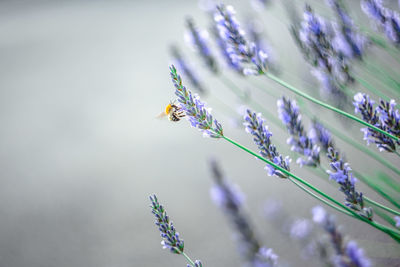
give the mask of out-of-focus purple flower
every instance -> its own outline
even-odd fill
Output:
[[[395,110],[396,104],[394,100],[388,102],[381,100],[379,106],[374,109],[374,103],[367,94],[357,93],[354,98],[355,113],[361,113],[363,120],[397,137],[400,137],[400,114],[398,109]],[[400,145],[400,141],[395,141],[389,137],[370,128],[362,128],[361,130],[364,134],[364,139],[369,144],[372,142],[376,144],[380,151],[396,152],[396,147]]]
[[[325,209],[320,206],[316,206],[312,208],[312,211],[313,221],[318,224],[323,224],[325,221],[327,217],[327,213],[326,213]]]
[[[345,205],[356,211],[362,216],[371,220],[373,215],[371,207],[364,207],[363,194],[356,191],[355,187],[355,183],[357,180],[353,175],[351,171],[350,165],[346,162],[344,162],[339,153],[333,147],[329,147],[327,155],[330,161],[330,165],[332,170],[326,170],[332,180],[335,180],[340,186],[339,190],[345,194]]]
[[[194,266],[192,266],[189,264],[187,264],[187,267],[202,267],[203,266],[200,260],[196,260],[194,263]]]
[[[278,66],[277,59],[275,58],[276,52],[275,54],[273,50],[269,43],[263,35],[263,29],[262,24],[260,21],[253,18],[248,21],[247,20],[246,26],[247,34],[251,43],[254,43],[256,50],[260,51],[264,51],[268,56],[266,59],[266,63],[268,66],[269,71],[277,73],[279,69]]]
[[[319,122],[317,120],[313,120],[312,127],[309,133],[309,137],[316,143],[319,143],[322,148],[325,152],[327,152],[329,147],[331,147],[335,148],[335,147],[331,133]]]
[[[310,233],[312,229],[312,225],[310,224],[309,220],[305,219],[296,219],[292,224],[290,228],[290,234],[291,238],[298,239],[303,239],[307,237]]]
[[[215,203],[222,209],[235,230],[235,235],[238,240],[238,248],[240,255],[244,260],[247,263],[251,266],[274,266],[277,256],[270,250],[264,249],[258,239],[256,234],[251,226],[249,218],[245,215],[242,206],[244,196],[239,192],[238,188],[231,185],[224,177],[216,161],[212,160],[210,165],[215,183],[214,187],[211,190],[211,196]]]
[[[166,212],[163,206],[159,204],[157,197],[154,195],[149,197],[152,205],[151,204],[152,212],[156,218],[155,224],[159,227],[160,234],[163,239],[161,243],[164,249],[168,248],[172,253],[179,254],[183,253],[184,249],[184,241],[180,239],[179,234],[174,227],[172,222],[170,222],[169,217]]]
[[[203,86],[199,79],[193,70],[184,58],[182,54],[179,50],[178,47],[174,45],[170,47],[170,52],[175,63],[178,67],[188,79],[195,89],[201,94],[205,94],[207,92],[206,91]]]
[[[276,265],[278,260],[278,256],[274,253],[272,249],[270,248],[261,247],[255,256],[255,259],[250,263],[251,267],[272,267]]]
[[[318,206],[312,209],[313,216],[314,222],[321,226],[330,236],[330,242],[334,248],[334,255],[331,259],[332,263],[336,266],[345,266],[366,267],[370,267],[370,261],[364,254],[363,250],[357,246],[355,242],[350,240],[344,245],[344,237],[337,227],[333,216],[328,214],[322,207]]]
[[[269,0],[250,0],[252,6],[255,11],[261,11],[267,7],[267,5],[268,5],[273,1]]]
[[[203,132],[203,136],[215,138],[220,138],[223,136],[223,132],[222,125],[215,119],[213,120],[210,110],[205,107],[205,103],[202,102],[198,96],[194,95],[182,84],[182,80],[176,69],[174,65],[170,65],[170,72],[172,81],[176,89],[174,94],[178,97],[178,101],[182,110],[184,111],[188,119],[192,126],[198,129]]]
[[[350,260],[354,265],[354,266],[361,267],[369,267],[371,264],[370,260],[364,255],[364,252],[362,248],[359,248],[356,242],[351,240],[351,241],[348,242],[346,246],[346,254]]]
[[[396,45],[400,45],[400,18],[398,13],[383,6],[382,0],[362,0],[361,3],[362,10],[371,18],[372,18],[379,27],[385,32],[386,36],[390,41]]]
[[[229,56],[231,64],[230,65],[235,67],[236,70],[240,69],[244,75],[255,75],[264,74],[267,69],[267,55],[264,51],[257,49],[256,45],[252,43],[248,43],[245,37],[243,29],[240,26],[235,16],[235,11],[233,6],[217,5],[214,17],[218,31],[220,40],[224,42],[225,50],[225,54]]]
[[[341,0],[328,0],[328,4],[331,6],[339,20],[340,25],[339,29],[335,29],[335,37],[333,41],[334,43],[333,47],[337,50],[344,54],[347,58],[361,58],[366,47],[369,43],[368,39],[364,36],[358,32],[352,20],[348,14]]]
[[[186,24],[188,28],[189,32],[184,36],[187,36],[188,41],[198,52],[204,61],[206,65],[213,73],[217,73],[218,71],[217,63],[215,59],[207,42],[208,36],[208,32],[206,31],[200,31],[195,25],[193,19],[189,18],[186,19]]]
[[[322,95],[326,98],[328,98],[332,99],[337,107],[342,108],[343,108],[348,104],[348,100],[346,95],[340,88],[339,90],[339,85],[337,81],[328,73],[321,68],[314,68],[311,70],[311,74],[319,81]]]
[[[291,150],[301,154],[305,156],[305,157],[298,158],[297,163],[301,166],[305,165],[314,167],[318,166],[320,162],[320,158],[319,154],[320,150],[319,146],[315,144],[313,140],[307,136],[304,130],[301,120],[301,116],[299,112],[299,109],[295,101],[283,97],[277,101],[279,117],[286,126],[288,131],[291,136],[287,141],[288,144],[291,145]]]
[[[395,223],[395,227],[400,228],[400,216],[396,216],[394,217]]]
[[[314,67],[319,68],[323,71],[330,74],[336,81],[346,84],[351,83],[355,80],[350,74],[349,70],[350,68],[345,57],[333,46],[335,35],[335,33],[331,25],[320,17],[314,14],[310,6],[307,5],[303,17],[304,18],[298,33],[296,33],[296,27],[292,28],[292,32],[297,42],[305,54],[307,59]]]
[[[271,142],[270,137],[271,139],[272,133],[268,129],[267,125],[264,125],[265,121],[262,117],[261,114],[257,114],[248,109],[247,110],[243,120],[245,120],[244,124],[246,132],[252,135],[255,143],[258,147],[261,155],[281,167],[288,171],[290,171],[289,165],[291,161],[289,157],[284,158],[277,151],[275,146]],[[275,175],[282,178],[287,178],[287,175],[276,169],[272,165],[267,165],[266,168],[269,176]]]

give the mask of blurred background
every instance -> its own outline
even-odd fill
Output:
[[[228,112],[223,102],[236,110],[240,102],[204,66],[184,42],[184,19],[191,15],[200,27],[209,28],[210,18],[199,6],[197,1],[0,1],[0,8],[0,242],[0,266],[14,267],[81,266],[185,266],[185,259],[161,249],[160,237],[150,210],[148,196],[156,192],[184,240],[187,253],[194,259],[201,259],[205,266],[241,266],[227,219],[210,200],[209,193],[212,181],[208,163],[210,157],[216,157],[229,180],[239,185],[246,196],[246,209],[261,239],[279,255],[281,264],[292,266],[308,266],[312,264],[299,256],[299,246],[292,242],[265,218],[263,211],[266,200],[279,200],[284,210],[292,216],[311,218],[310,210],[317,202],[284,180],[267,176],[262,163],[223,141],[204,138],[184,120],[177,123],[155,118],[174,97],[174,88],[170,81],[168,66],[171,62],[168,47],[173,43],[180,47],[211,93],[204,98],[222,124],[227,135],[254,149],[251,138],[243,131],[238,115]],[[247,1],[228,1],[236,7],[240,20],[255,16],[261,20],[279,63],[282,77],[304,88],[303,80],[316,86],[302,57],[291,38],[284,7],[277,0],[266,10],[251,10]],[[399,246],[382,234],[367,225],[340,215],[326,208],[337,215],[337,222],[343,226],[342,231],[358,242],[377,266],[387,264],[399,267]],[[338,141],[353,165],[368,173],[383,167]],[[244,79],[229,74],[235,83],[247,90],[276,115],[276,100],[254,90]],[[294,172],[342,200],[342,193],[292,163]],[[331,114],[310,106],[315,112],[320,112],[340,130],[352,132],[362,142],[358,126],[346,124]],[[253,83],[287,96],[288,91],[263,78],[251,78]],[[278,127],[269,125],[278,143],[286,146],[279,149],[284,155],[288,150],[285,141],[288,135]],[[353,11],[361,16],[359,4],[356,0]],[[361,183],[359,190],[369,192]],[[304,4],[300,0],[298,4],[301,11]],[[388,155],[388,161],[396,161]]]

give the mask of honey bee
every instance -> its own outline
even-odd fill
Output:
[[[166,107],[164,112],[163,112],[157,117],[161,118],[160,117],[168,116],[168,119],[171,121],[176,122],[181,120],[181,118],[185,117],[185,113],[184,112],[179,106],[175,105],[175,102],[170,102]]]

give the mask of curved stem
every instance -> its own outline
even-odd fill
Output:
[[[367,201],[366,202],[372,203],[374,205],[380,207],[380,208],[389,212],[395,215],[399,215],[400,217],[400,212],[398,212],[383,205],[365,196],[363,196],[363,199]]]
[[[359,179],[372,189],[382,196],[384,198],[391,203],[396,207],[400,209],[400,204],[390,196],[384,191],[379,188],[379,187],[374,185],[365,177],[360,173],[354,170],[353,171],[354,173],[358,179]]]
[[[400,232],[394,229],[389,228],[385,226],[370,220],[361,216],[349,208],[328,195],[309,183],[285,169],[266,159],[254,152],[242,145],[227,137],[223,135],[224,136],[220,136],[220,137],[232,144],[238,147],[268,164],[277,169],[288,176],[292,177],[294,179],[298,182],[306,186],[316,192],[323,197],[327,199],[346,211],[350,213],[356,218],[369,224],[374,227],[391,236],[395,240],[400,243]]]
[[[320,201],[333,208],[340,212],[341,212],[349,216],[354,217],[352,214],[330,203],[324,199],[320,197],[306,188],[292,178],[290,176],[288,179],[297,186],[308,194]]]
[[[285,87],[294,93],[307,99],[314,103],[331,110],[344,116],[360,123],[372,129],[393,139],[397,141],[400,141],[400,139],[397,137],[379,128],[368,123],[357,117],[339,109],[332,106],[313,97],[301,91],[280,79],[272,74],[268,73],[265,73],[266,76],[276,82]]]
[[[183,252],[181,254],[184,256],[189,263],[191,266],[192,264],[192,267],[196,266],[195,265],[195,263],[191,260],[189,256]]]

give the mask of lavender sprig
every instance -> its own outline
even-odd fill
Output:
[[[371,18],[377,23],[380,28],[384,30],[387,38],[394,44],[398,46],[400,45],[400,17],[398,13],[394,11],[384,7],[381,0],[362,0],[361,3],[362,10]]]
[[[374,103],[367,94],[357,93],[354,98],[355,113],[361,113],[363,120],[397,137],[400,137],[400,114],[398,109],[395,109],[396,104],[393,99],[389,102],[380,100],[380,105],[374,109]],[[396,152],[397,146],[400,146],[400,141],[395,141],[380,133],[369,128],[362,128],[361,130],[364,134],[364,140],[366,140],[368,145],[372,142],[376,144],[380,151]]]
[[[247,132],[252,135],[255,143],[258,147],[262,156],[268,159],[274,163],[288,171],[290,171],[290,166],[289,166],[291,159],[288,157],[283,158],[277,151],[275,146],[271,142],[270,137],[271,139],[272,134],[264,124],[265,120],[261,117],[261,113],[257,114],[248,109],[247,108],[244,120],[245,120],[244,125]],[[281,178],[287,178],[288,176],[282,172],[276,169],[272,166],[268,164],[265,168],[268,172],[268,175],[271,176],[275,175]]]
[[[206,109],[205,104],[200,99],[197,95],[192,95],[192,93],[182,84],[182,80],[176,69],[174,65],[170,65],[170,74],[174,85],[176,89],[175,94],[178,98],[179,103],[181,108],[185,113],[192,126],[202,131],[204,136],[215,138],[221,138],[223,135],[223,131],[222,126],[215,118],[214,121],[209,109]]]
[[[212,160],[210,163],[215,184],[210,191],[212,199],[216,205],[222,209],[235,229],[236,236],[238,239],[238,246],[240,255],[250,266],[271,267],[276,265],[278,256],[273,253],[272,249],[268,249],[262,246],[250,223],[248,216],[243,211],[244,195],[240,192],[238,187],[231,184],[225,179],[216,161]]]
[[[184,241],[180,239],[179,234],[176,230],[169,218],[163,206],[159,204],[157,197],[154,195],[149,197],[151,202],[152,213],[155,215],[156,219],[155,223],[158,227],[162,238],[163,239],[161,243],[164,249],[168,248],[172,253],[177,254],[182,254],[184,250]]]
[[[335,254],[332,259],[334,266],[346,266],[365,267],[369,267],[371,264],[369,259],[364,255],[364,251],[353,241],[348,241],[347,244],[344,244],[344,237],[336,225],[334,218],[330,215],[320,206],[317,206],[312,209],[313,221],[323,227],[324,230],[328,233],[330,238],[330,242],[334,248]]]
[[[301,154],[305,156],[305,158],[298,158],[296,162],[301,166],[305,165],[315,167],[320,164],[320,156],[319,154],[320,150],[319,146],[315,144],[313,140],[307,136],[304,130],[301,120],[301,114],[299,113],[299,109],[295,101],[283,97],[277,101],[279,117],[286,126],[288,131],[291,136],[287,141],[288,144],[291,145],[291,150]]]
[[[267,69],[267,55],[264,51],[257,49],[256,45],[252,43],[248,43],[245,38],[243,29],[240,26],[235,16],[235,11],[233,6],[217,5],[213,20],[217,23],[217,27],[220,39],[225,43],[225,53],[229,56],[232,66],[240,66],[234,69],[241,69],[244,75],[257,75],[264,74]]]
[[[327,155],[330,161],[330,165],[333,171],[327,170],[331,180],[336,181],[340,186],[339,190],[345,194],[346,206],[358,212],[358,214],[366,218],[371,220],[373,216],[372,208],[364,206],[363,194],[356,191],[355,187],[355,183],[357,180],[353,175],[351,171],[350,165],[342,159],[339,152],[333,148],[329,146]]]
[[[314,13],[310,6],[306,5],[303,22],[298,34],[298,39],[302,44],[302,50],[306,51],[308,59],[313,66],[319,68],[323,71],[330,74],[333,77],[339,82],[345,84],[352,83],[354,80],[349,71],[350,67],[342,53],[333,46],[333,41],[335,37],[335,34],[330,24]]]
[[[207,42],[208,33],[205,31],[201,31],[196,27],[192,18],[187,18],[186,20],[186,24],[189,30],[188,34],[190,42],[197,51],[204,61],[206,65],[213,73],[217,73],[218,72],[218,68],[217,63],[211,51]]]
[[[311,139],[316,143],[319,143],[324,151],[327,152],[329,147],[335,148],[335,145],[331,134],[330,131],[326,129],[323,125],[316,120],[313,120],[312,127],[309,134]]]
[[[340,32],[336,31],[334,42],[334,47],[339,51],[349,58],[356,58],[361,59],[363,55],[365,49],[370,42],[367,38],[358,32],[352,20],[348,14],[341,0],[328,0],[328,4],[331,6],[339,20],[340,26]]]
[[[173,59],[177,65],[182,71],[183,73],[188,79],[194,88],[201,94],[207,93],[197,76],[189,65],[185,60],[182,54],[179,50],[177,46],[172,45],[170,48],[170,52]]]

